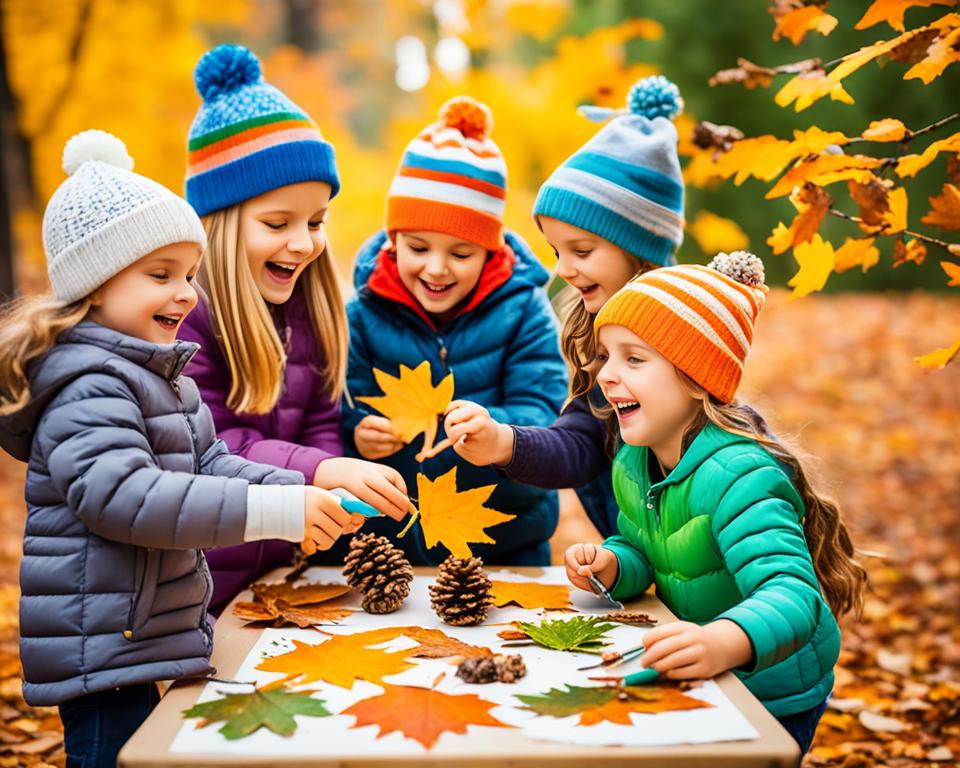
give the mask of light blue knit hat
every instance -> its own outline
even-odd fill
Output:
[[[200,60],[194,72],[195,84],[204,101],[191,126],[189,134],[186,197],[200,217],[284,186],[307,181],[320,181],[332,185],[331,198],[337,194],[340,184],[332,145],[324,139],[315,123],[295,104],[279,90],[263,81],[259,61],[253,53],[242,46],[221,45],[206,53]]]
[[[683,103],[677,87],[663,76],[651,76],[638,81],[628,94],[628,109],[620,110],[581,106],[580,112],[592,120],[611,120],[582,147],[555,170],[541,187],[533,209],[534,218],[541,215],[557,219],[600,236],[639,258],[664,266],[676,264],[674,253],[683,241],[683,184],[677,150],[677,130],[671,119],[682,111]]]

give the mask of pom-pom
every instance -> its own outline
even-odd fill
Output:
[[[684,103],[677,86],[661,75],[643,78],[633,85],[628,93],[627,106],[633,114],[644,116],[650,119],[661,117],[672,119],[682,112]]]
[[[763,262],[758,256],[746,251],[735,251],[729,254],[722,252],[718,253],[707,266],[719,272],[744,285],[755,287],[760,287],[764,285],[765,277]]]
[[[226,44],[215,47],[202,56],[194,71],[194,81],[198,92],[205,101],[209,102],[224,93],[228,93],[246,85],[257,83],[261,78],[261,71],[259,59],[248,49],[242,46]]]
[[[65,172],[72,175],[82,164],[88,161],[97,161],[106,163],[128,171],[133,169],[134,161],[129,155],[123,142],[115,136],[105,131],[92,129],[74,135],[65,145],[62,157],[62,166]]]
[[[484,139],[492,133],[493,123],[492,114],[487,106],[468,96],[460,96],[449,100],[441,107],[439,115],[440,121],[447,126],[457,129],[467,138]]]

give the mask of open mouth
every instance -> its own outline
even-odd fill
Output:
[[[152,317],[162,328],[169,330],[175,330],[179,324],[182,316],[175,316],[161,315],[157,314]]]
[[[437,284],[428,282],[420,278],[420,282],[429,296],[441,297],[450,292],[455,285],[455,283],[445,284]]]
[[[624,401],[622,402],[613,403],[617,411],[618,415],[621,419],[625,418],[641,408],[637,401]]]
[[[280,282],[286,283],[292,279],[297,269],[297,265],[288,265],[267,261],[265,264],[266,269],[273,278]]]
[[[586,287],[577,287],[583,297],[586,298],[594,295],[596,290],[600,286],[596,283]]]

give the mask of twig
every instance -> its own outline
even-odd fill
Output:
[[[952,254],[950,247],[954,245],[943,240],[907,229],[900,231],[911,237],[942,247]],[[863,218],[851,215],[836,209],[829,209],[830,214],[843,219],[857,223],[863,223]],[[881,231],[872,234],[880,236],[895,236],[901,232],[890,233]]]
[[[960,111],[942,118],[929,125],[915,131],[908,130],[907,134],[899,143],[905,146],[911,141],[917,137],[936,130],[960,118]],[[869,142],[874,140],[859,137],[853,137],[846,142],[846,146],[860,142]],[[883,158],[884,162],[891,161],[898,162],[900,158]]]

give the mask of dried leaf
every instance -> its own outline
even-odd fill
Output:
[[[263,582],[257,582],[250,586],[256,601],[264,603],[268,603],[280,600],[291,606],[299,606],[320,603],[342,596],[350,592],[350,587],[345,584],[319,583],[296,585],[289,582],[282,582],[271,584]]]
[[[653,626],[657,624],[658,620],[646,613],[640,612],[624,611],[616,610],[606,614],[601,618],[623,624],[646,626]]]
[[[768,87],[776,74],[776,70],[756,64],[742,57],[738,61],[738,67],[718,71],[708,80],[710,87],[735,83],[743,83],[748,90],[757,87]]]
[[[570,608],[570,588],[563,585],[542,584],[534,582],[518,582],[492,581],[492,590],[495,607],[503,607],[512,603],[526,609],[564,610]]]
[[[589,653],[600,653],[602,648],[610,643],[605,633],[615,628],[615,624],[606,622],[600,617],[576,616],[568,619],[544,619],[538,624],[527,622],[515,622],[516,626],[538,645],[555,650]]]
[[[842,273],[857,266],[861,267],[863,272],[867,271],[879,262],[879,250],[874,246],[875,238],[869,238],[859,239],[847,238],[844,243],[835,253],[835,264],[834,268],[836,272]]]
[[[788,285],[794,289],[790,299],[796,299],[822,289],[833,270],[835,265],[835,254],[832,245],[824,241],[818,233],[811,242],[801,244],[794,249],[794,256],[799,265],[800,269],[790,280]]]
[[[903,32],[904,28],[903,16],[907,9],[913,7],[929,7],[935,5],[953,5],[956,0],[874,0],[854,28],[858,30],[866,29],[879,23],[886,22],[892,29]]]
[[[780,223],[767,241],[774,254],[780,254],[790,248],[812,239],[832,205],[832,198],[823,188],[810,182],[804,182],[803,186],[796,189],[790,198],[791,202],[798,211],[798,215],[794,219],[789,228]]]
[[[432,449],[438,426],[438,417],[442,415],[451,401],[454,393],[454,382],[452,372],[443,378],[435,388],[432,383],[432,374],[429,361],[424,361],[413,370],[401,364],[399,368],[399,377],[395,377],[374,368],[374,375],[378,385],[384,394],[380,396],[357,397],[356,399],[371,406],[390,420],[392,430],[399,440],[409,444],[420,433],[425,433],[423,452]]]
[[[866,728],[872,731],[878,731],[894,733],[909,729],[909,725],[897,719],[883,716],[867,710],[862,710],[858,716],[860,723]]]
[[[384,694],[362,700],[343,710],[340,714],[353,716],[357,719],[352,728],[374,725],[379,727],[377,739],[394,732],[400,732],[403,736],[416,740],[426,749],[431,749],[443,733],[467,734],[467,726],[514,727],[501,722],[488,713],[499,704],[484,700],[475,694],[453,695],[430,689],[383,684]]]
[[[432,481],[422,474],[417,475],[419,502],[419,518],[427,548],[432,548],[441,543],[457,558],[468,558],[473,556],[469,544],[474,543],[496,543],[483,529],[514,519],[515,515],[506,514],[483,506],[495,489],[495,484],[458,492],[456,483],[457,467],[453,466],[452,470]]]
[[[295,650],[265,659],[256,668],[261,671],[285,673],[287,681],[296,681],[304,684],[320,680],[349,689],[358,678],[381,685],[383,676],[397,674],[411,668],[413,664],[407,661],[404,653],[389,653],[385,651],[366,647],[368,640],[350,635],[336,635],[319,644],[310,644],[292,640]]]
[[[946,183],[943,187],[940,195],[928,198],[932,208],[931,212],[927,214],[921,219],[922,223],[953,231],[960,230],[960,189],[957,185]]]
[[[862,220],[861,227],[867,233],[877,232],[885,226],[890,209],[890,203],[889,198],[890,188],[877,178],[873,177],[863,183],[852,180],[848,181],[848,188],[851,198],[859,206],[859,215]]]
[[[255,689],[252,693],[226,694],[224,698],[197,704],[182,713],[184,718],[200,717],[205,720],[198,725],[203,728],[213,722],[226,721],[219,731],[226,738],[232,740],[250,735],[262,726],[281,736],[290,736],[296,731],[297,725],[293,715],[323,717],[331,715],[323,700],[312,698],[312,690],[292,692],[285,689],[273,689],[269,690]]]
[[[354,640],[368,647],[391,641],[402,635],[420,644],[415,648],[399,652],[410,658],[445,658],[459,656],[466,658],[494,655],[490,648],[468,644],[437,629],[414,626],[375,629],[351,635]]]
[[[899,119],[891,118],[887,118],[877,121],[872,121],[867,129],[862,132],[861,137],[866,140],[876,142],[889,142],[900,141],[905,138],[908,132],[905,125]]]
[[[894,244],[893,267],[896,268],[909,261],[921,265],[925,260],[927,253],[927,249],[924,243],[915,238],[905,243],[901,240],[896,240]]]
[[[841,180],[853,179],[861,182],[873,178],[872,170],[882,165],[883,161],[877,158],[862,155],[824,154],[811,160],[807,160],[797,164],[781,177],[773,188],[766,193],[766,199],[771,199],[792,193],[793,189],[807,180],[824,187]]]
[[[243,620],[250,622],[272,621],[275,628],[290,624],[305,628],[325,622],[336,621],[352,614],[352,610],[327,606],[323,602],[342,596],[350,591],[350,587],[342,584],[307,584],[295,587],[291,582],[284,581],[276,584],[260,582],[251,585],[251,590],[254,594],[254,602],[239,602],[234,605],[233,614]]]
[[[823,7],[814,4],[806,5],[797,5],[789,1],[780,0],[770,11],[777,18],[772,40],[777,41],[784,37],[789,38],[794,45],[799,45],[810,31],[815,31],[824,36],[828,36],[838,24],[837,19],[824,11]]]
[[[933,41],[927,49],[925,58],[918,62],[904,74],[903,79],[919,79],[925,84],[929,84],[943,73],[947,66],[960,60],[960,27]]]
[[[583,687],[567,685],[565,689],[552,689],[541,695],[519,695],[515,697],[526,705],[523,709],[532,711],[539,715],[562,718],[580,714],[579,725],[587,726],[608,722],[629,726],[635,724],[630,717],[631,713],[654,713],[712,707],[709,703],[688,696],[675,687],[658,686],[630,687]]]

